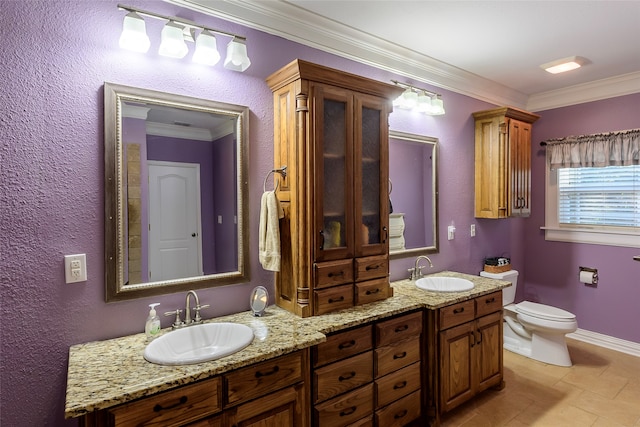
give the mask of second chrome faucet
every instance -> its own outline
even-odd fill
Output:
[[[410,280],[414,281],[422,277],[423,276],[422,269],[425,266],[419,266],[420,260],[424,259],[428,261],[430,269],[431,268],[433,268],[433,264],[429,257],[424,255],[422,255],[417,257],[415,261],[414,268],[408,270],[410,274]]]
[[[176,315],[175,320],[172,325],[173,330],[183,327],[202,323],[202,318],[200,315],[200,310],[211,306],[209,304],[201,305],[197,294],[194,290],[187,291],[185,302],[185,317],[184,321],[181,320],[180,315],[183,311],[180,309],[164,313],[165,316]],[[191,307],[190,302],[192,295],[196,305],[192,308],[195,312],[194,318],[191,317]]]

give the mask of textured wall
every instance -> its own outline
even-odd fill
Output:
[[[74,344],[141,332],[151,302],[161,302],[160,311],[183,307],[185,295],[179,294],[108,304],[104,303],[103,81],[246,105],[250,108],[250,190],[251,283],[199,291],[201,301],[213,305],[204,315],[210,317],[248,309],[249,291],[258,284],[272,288],[272,274],[261,269],[257,260],[258,209],[263,180],[272,165],[272,98],[264,78],[297,57],[381,80],[407,79],[292,43],[158,1],[134,1],[127,4],[169,15],[175,15],[247,36],[252,66],[243,74],[224,70],[220,65],[212,68],[190,64],[190,54],[183,60],[172,60],[155,55],[162,22],[149,19],[146,26],[153,43],[148,55],[129,54],[116,46],[124,14],[116,8],[117,1],[2,1],[0,24],[4,29],[0,53],[4,63],[0,70],[3,99],[0,105],[0,143],[1,251],[2,357],[0,426],[78,425],[76,420],[63,420],[68,347]],[[489,221],[473,219],[473,123],[470,112],[491,107],[486,103],[441,90],[448,113],[440,118],[395,111],[390,120],[392,129],[429,135],[440,138],[440,253],[433,256],[436,271],[448,268],[472,274],[480,270],[483,257],[504,253],[514,257],[518,269],[524,269],[524,220]],[[68,285],[64,283],[63,259],[64,254],[87,253],[88,282]],[[392,261],[392,279],[404,278],[413,259]],[[453,223],[458,229],[455,241],[446,241],[446,226]],[[478,224],[477,238],[469,238],[469,224]],[[163,326],[168,326],[171,320],[163,318]]]
[[[640,254],[640,237],[635,248],[628,248],[600,245],[575,244],[563,242],[548,242],[544,240],[544,233],[538,228],[544,224],[545,152],[537,143],[552,138],[630,129],[640,127],[640,93],[621,97],[542,112],[541,120],[535,123],[532,134],[534,141],[532,148],[532,200],[533,208],[531,218],[526,222],[525,237],[527,255],[524,276],[525,291],[527,299],[555,305],[573,312],[576,316],[580,328],[640,343],[640,312],[637,301],[640,297],[640,263],[632,260],[632,256]],[[579,266],[598,268],[599,282],[597,287],[590,287],[578,282]]]

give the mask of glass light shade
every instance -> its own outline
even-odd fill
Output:
[[[402,95],[402,99],[400,103],[399,108],[408,109],[412,109],[416,107],[418,102],[418,94],[411,88],[407,88]]]
[[[196,40],[195,51],[193,57],[193,61],[201,64],[213,66],[220,60],[220,55],[217,49],[216,37],[207,30],[203,30],[197,38]]]
[[[123,23],[123,29],[119,41],[119,46],[124,49],[130,50],[135,52],[146,53],[150,46],[150,40],[146,33],[146,28],[145,21],[136,12],[129,12],[125,17]]]
[[[432,107],[431,102],[431,97],[425,92],[423,92],[418,95],[417,102],[416,110],[419,112],[425,113],[429,113],[430,112]]]
[[[445,111],[442,99],[438,97],[436,97],[431,100],[432,105],[432,109],[431,114],[434,115],[444,115]]]
[[[227,46],[227,54],[224,63],[224,67],[231,70],[243,72],[250,66],[251,62],[247,55],[247,49],[244,41],[234,37]]]
[[[182,58],[188,53],[188,48],[184,40],[183,31],[183,27],[170,20],[163,28],[161,34],[161,42],[159,50],[159,55],[175,58]]]

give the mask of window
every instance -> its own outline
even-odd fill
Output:
[[[632,130],[589,135],[574,136],[546,141],[547,148],[545,210],[545,236],[546,240],[634,247],[640,247],[640,128]]]
[[[547,240],[635,247],[640,247],[640,165],[551,169],[547,164],[546,214],[544,227]]]

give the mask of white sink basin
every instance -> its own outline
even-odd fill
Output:
[[[421,289],[434,292],[455,292],[466,291],[474,288],[474,283],[466,279],[451,277],[446,277],[433,276],[429,277],[425,277],[421,278],[416,281],[416,286]]]
[[[144,358],[150,362],[163,365],[177,365],[192,364],[214,360],[230,355],[241,350],[250,344],[253,339],[253,332],[251,328],[245,325],[233,323],[208,323],[186,327],[172,331],[156,339],[147,345],[144,352]]]

